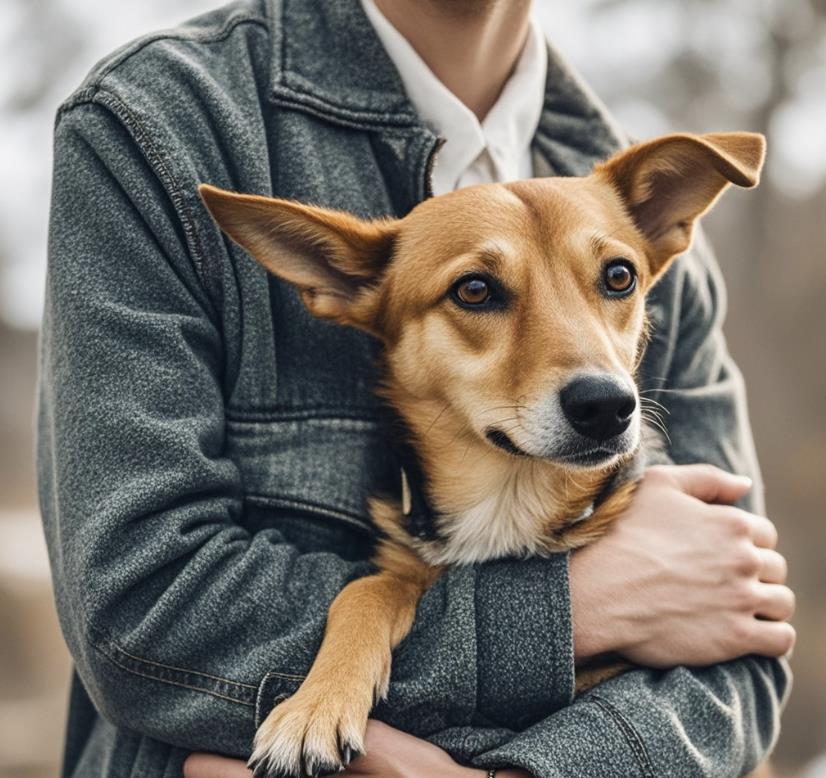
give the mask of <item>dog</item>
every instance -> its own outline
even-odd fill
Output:
[[[598,539],[627,506],[640,477],[646,425],[634,376],[647,340],[645,297],[673,260],[689,248],[695,224],[729,185],[757,186],[766,148],[761,134],[741,133],[673,134],[629,147],[599,165],[586,177],[550,178],[474,186],[426,200],[401,219],[362,220],[350,214],[284,200],[238,194],[201,184],[200,196],[220,228],[271,273],[295,286],[311,315],[368,332],[383,342],[380,391],[405,434],[399,450],[399,494],[371,497],[370,513],[380,535],[374,558],[376,573],[347,584],[331,605],[321,648],[298,692],[275,707],[256,734],[250,765],[258,776],[300,776],[336,772],[362,751],[369,710],[388,692],[392,651],[411,629],[419,599],[448,565],[471,564],[500,557],[544,555],[575,549]],[[620,670],[577,670],[578,692]]]

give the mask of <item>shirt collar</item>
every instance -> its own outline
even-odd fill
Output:
[[[461,176],[485,149],[490,154],[497,180],[511,180],[519,177],[520,161],[528,152],[542,114],[548,65],[547,44],[536,20],[531,18],[528,36],[515,68],[498,99],[482,123],[434,74],[410,44],[383,15],[372,0],[361,0],[364,11],[397,69],[410,101],[423,121],[430,125],[446,142],[440,152],[433,174],[433,188],[436,193],[454,190]]]

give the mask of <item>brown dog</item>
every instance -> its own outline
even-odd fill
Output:
[[[401,456],[400,496],[371,500],[371,515],[383,534],[374,559],[378,572],[347,585],[332,603],[320,652],[297,694],[276,707],[257,732],[252,760],[259,774],[287,776],[335,772],[362,750],[366,721],[375,701],[387,692],[392,650],[410,630],[419,598],[447,565],[478,562],[502,556],[546,554],[577,548],[599,537],[628,503],[639,472],[630,466],[640,448],[643,412],[633,377],[646,341],[645,295],[675,257],[689,248],[694,224],[729,184],[756,186],[764,155],[764,137],[751,133],[672,134],[622,151],[584,178],[552,178],[472,187],[425,201],[401,220],[362,221],[348,214],[281,200],[235,194],[202,185],[201,195],[220,227],[272,273],[295,285],[312,315],[365,330],[384,341],[383,394],[405,425],[410,445]],[[605,676],[577,674],[580,690]]]

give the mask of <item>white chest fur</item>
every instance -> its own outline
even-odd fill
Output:
[[[440,541],[429,545],[420,552],[430,564],[470,564],[508,556],[530,556],[546,554],[553,549],[547,534],[549,521],[557,506],[553,496],[535,473],[522,471],[490,486],[480,500],[460,510],[452,512],[439,511],[438,529]]]

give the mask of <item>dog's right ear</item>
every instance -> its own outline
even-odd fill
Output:
[[[377,305],[376,285],[390,259],[397,230],[397,222],[391,219],[366,221],[346,213],[274,198],[239,194],[201,184],[199,192],[210,213],[222,230],[245,250],[268,271],[297,287],[307,308],[315,316],[358,327],[375,334],[372,323]]]
[[[689,248],[696,220],[707,211],[730,184],[748,188],[758,185],[765,154],[765,138],[760,134],[744,132],[697,134],[672,134],[630,147],[595,168],[597,175],[607,179],[622,198],[637,227],[649,243],[653,275],[660,275],[671,260]]]

